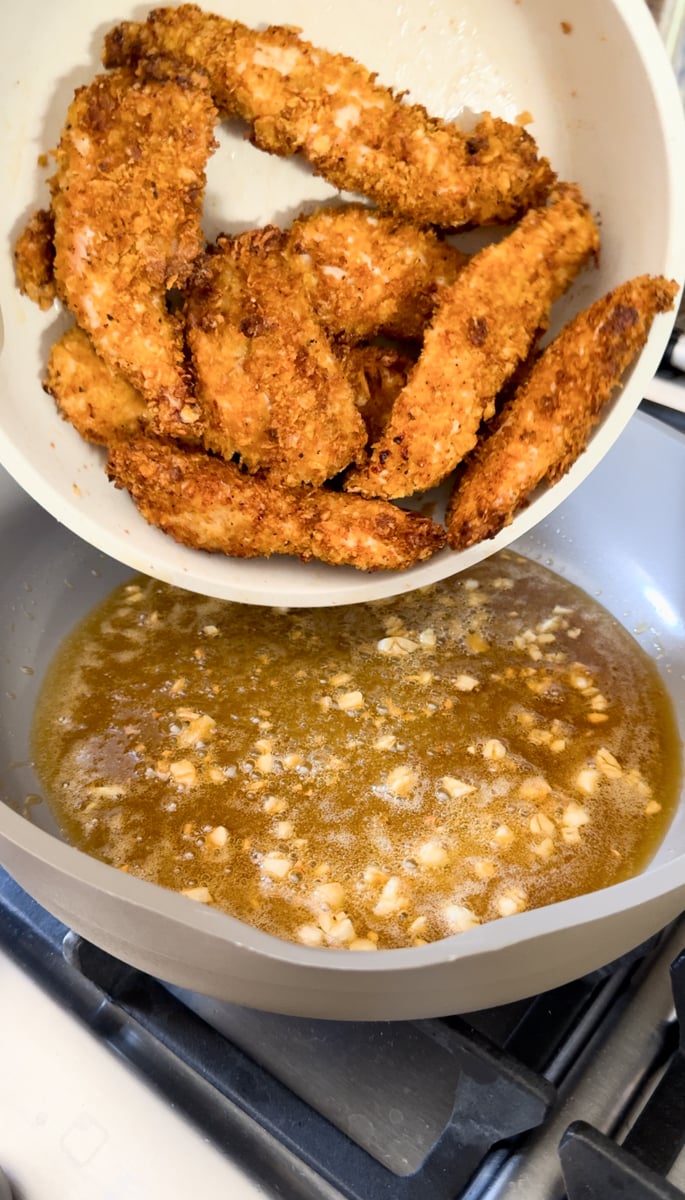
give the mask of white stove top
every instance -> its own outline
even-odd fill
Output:
[[[0,951],[0,1166],[22,1200],[171,1200],[196,1194],[228,1200],[251,1200],[266,1194],[138,1078],[74,1018],[67,1013]]]

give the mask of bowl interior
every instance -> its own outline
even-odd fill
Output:
[[[685,158],[683,129],[677,90],[646,7],[637,0],[576,0],[569,29],[568,8],[558,0],[502,5],[499,0],[407,0],[399,7],[392,1],[311,4],[308,0],[210,0],[208,7],[254,25],[277,22],[300,25],[308,40],[353,55],[379,72],[380,78],[447,119],[487,109],[512,120],[525,111],[533,116],[531,131],[561,177],[579,181],[601,221],[603,244],[600,267],[586,271],[554,313],[556,326],[615,284],[644,270],[681,279],[685,271],[684,185],[680,165]],[[38,156],[56,144],[72,92],[97,72],[103,33],[118,19],[144,16],[146,9],[124,2],[70,0],[50,11],[38,0],[6,7],[0,19],[0,108],[3,129],[0,156],[5,195],[0,221],[5,252],[0,263],[0,303],[5,335],[0,360],[0,461],[36,500],[73,531],[106,554],[138,570],[203,593],[247,602],[322,605],[354,602],[397,593],[457,572],[525,533],[554,509],[597,464],[627,422],[656,366],[670,327],[669,317],[658,318],[646,350],[578,462],[558,485],[545,491],[495,540],[459,553],[446,551],[405,573],[364,573],[285,559],[238,561],[183,548],[142,521],[126,494],[114,490],[104,477],[102,451],[86,445],[59,417],[40,386],[50,345],[69,320],[55,309],[43,314],[16,290],[9,248],[32,209],[47,202],[46,171],[37,166]],[[223,126],[218,150],[210,163],[205,215],[207,236],[243,230],[270,221],[284,224],[304,208],[335,197],[334,190],[299,161],[278,159],[255,150],[237,127]]]

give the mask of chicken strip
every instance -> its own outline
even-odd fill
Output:
[[[348,378],[352,384],[358,409],[366,426],[367,440],[371,444],[380,438],[389,420],[395,400],[406,384],[410,371],[417,359],[407,351],[373,344],[350,346],[342,344],[336,350]]]
[[[159,55],[207,71],[214,99],[223,114],[241,117],[251,125],[253,141],[259,148],[284,157],[301,151],[319,173],[338,188],[367,195],[381,208],[420,223],[447,227],[508,221],[545,198],[554,177],[547,160],[539,157],[533,138],[522,128],[486,114],[472,133],[463,132],[451,123],[431,117],[423,107],[406,103],[389,89],[376,82],[376,75],[352,59],[311,46],[292,27],[274,26],[257,31],[189,4],[152,10],[145,23],[123,22],[106,36],[103,60],[107,67],[128,65]]]
[[[194,276],[187,301],[187,337],[196,374],[205,446],[228,459],[237,453],[249,471],[265,467],[288,486],[303,483],[321,484],[361,456],[366,439],[363,423],[356,407],[353,390],[302,288],[299,273],[290,269],[284,251],[288,235],[271,226],[232,238],[222,236],[203,259]]]
[[[181,323],[167,311],[166,291],[183,284],[203,244],[200,224],[206,160],[214,145],[213,131],[217,115],[201,75],[169,79],[135,78],[130,71],[118,71],[77,90],[56,153],[57,171],[51,182],[55,223],[55,275],[61,298],[91,338],[99,355],[147,399],[157,428],[187,433],[198,416],[186,375]]]
[[[404,569],[430,556],[445,544],[444,530],[428,518],[404,511],[384,501],[367,501],[323,489],[284,489],[267,477],[245,475],[237,465],[193,450],[183,451],[170,442],[141,438],[111,447],[107,470],[117,487],[126,488],[145,519],[187,546],[241,558],[284,554],[367,570]]]
[[[115,440],[139,434],[147,419],[147,405],[141,394],[97,355],[88,337],[79,327],[75,326],[64,334],[52,347],[44,383],[45,390],[53,397],[62,416],[73,425],[84,439],[97,444],[108,445]]]
[[[290,259],[299,270],[317,316],[329,333],[352,342],[360,342],[380,334],[401,338],[421,338],[433,312],[440,291],[453,282],[469,258],[429,230],[423,230],[410,223],[358,204],[326,207],[295,221],[290,230],[288,249]]]
[[[509,236],[477,253],[450,288],[444,290],[417,364],[396,401],[386,431],[374,447],[368,465],[350,472],[344,488],[368,497],[396,498],[427,490],[443,481],[475,444],[481,419],[492,416],[496,394],[527,354],[537,334],[547,325],[550,309],[591,256],[598,254],[598,231],[578,187],[561,184],[548,206],[529,212]]]
[[[34,212],[15,243],[14,253],[16,277],[20,291],[45,310],[51,306],[57,296],[54,275],[54,221],[51,211],[41,209]]]
[[[590,432],[622,377],[645,344],[655,314],[671,310],[679,285],[662,277],[643,275],[614,289],[570,322],[539,357],[528,377],[508,401],[498,419],[495,430],[476,448],[457,484],[448,507],[447,522],[450,545],[459,550],[493,536],[511,522],[540,481],[557,482],[585,448]]]

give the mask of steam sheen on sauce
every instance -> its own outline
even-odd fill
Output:
[[[492,557],[461,577],[389,601],[325,610],[277,610],[204,599],[142,577],[122,586],[82,622],[61,648],[44,682],[33,727],[35,762],[50,804],[68,840],[114,866],[217,907],[276,935],[315,946],[368,950],[423,944],[488,921],[610,885],[641,870],[659,844],[673,813],[680,772],[680,748],[670,702],[653,663],[623,628],[591,598],[545,568],[507,551]]]

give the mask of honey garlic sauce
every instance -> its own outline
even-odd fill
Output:
[[[328,610],[275,610],[205,599],[141,577],[119,588],[64,642],[43,684],[32,731],[35,761],[47,798],[68,840],[118,868],[211,904],[278,936],[311,945],[370,950],[423,944],[487,921],[607,886],[640,871],[658,846],[674,811],[680,774],[680,746],[670,702],[653,663],[623,628],[591,598],[545,568],[506,550],[452,580],[392,600]]]

